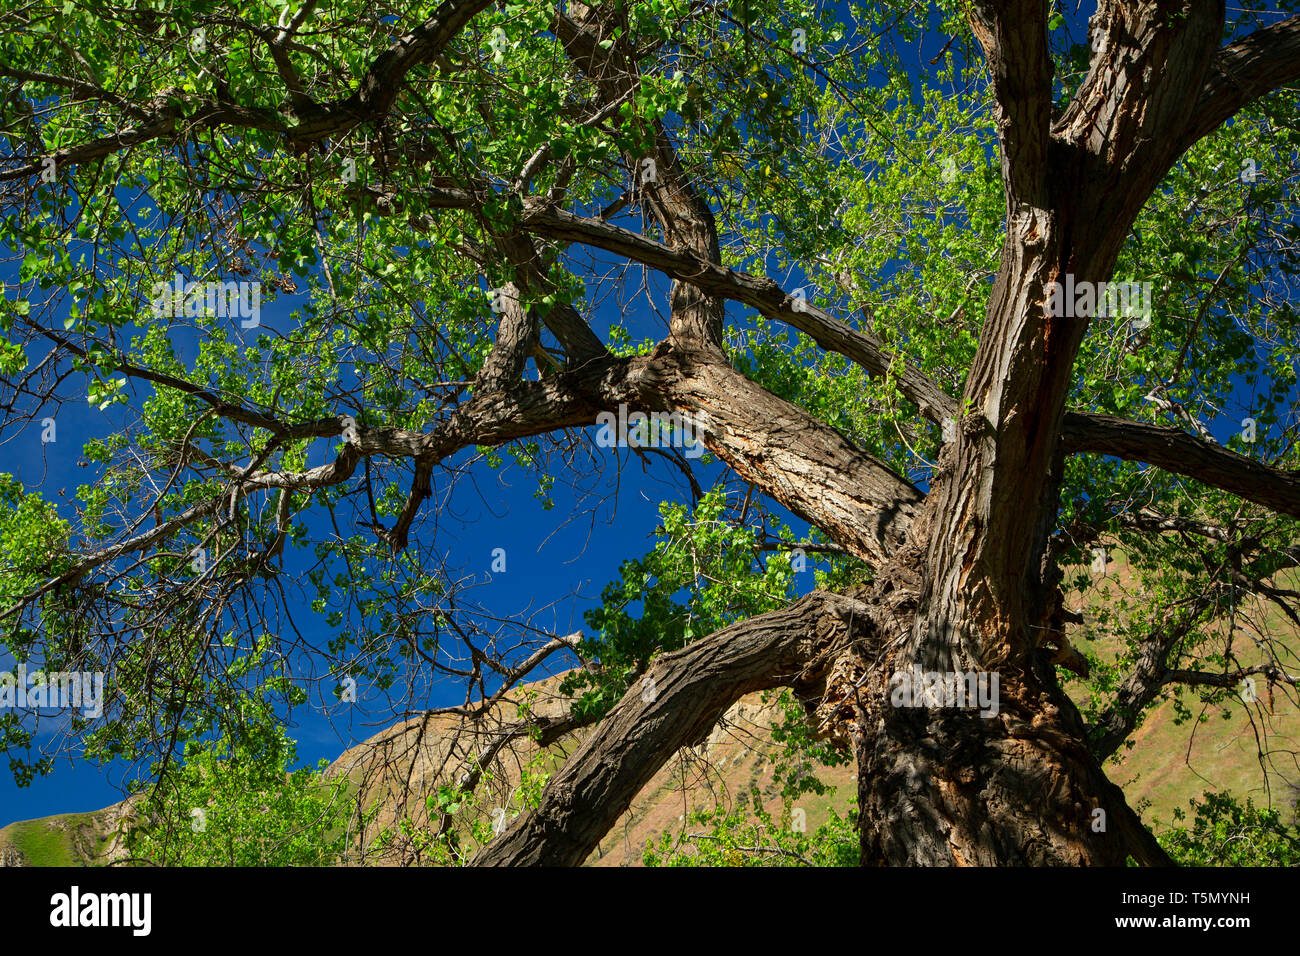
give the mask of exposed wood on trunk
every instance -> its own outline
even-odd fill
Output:
[[[228,489],[143,532],[130,532],[26,596],[15,610],[123,555],[144,551],[226,507],[236,494],[280,489],[279,527],[287,527],[289,494],[337,486],[373,455],[414,464],[409,497],[387,540],[401,549],[430,489],[434,466],[464,449],[593,425],[598,413],[618,408],[689,414],[705,446],[742,478],[830,536],[839,548],[873,566],[873,584],[850,596],[816,592],[783,609],[737,623],[654,663],[546,787],[540,809],[517,820],[476,862],[487,864],[581,864],[640,788],[678,748],[701,738],[735,699],[757,689],[794,686],[824,732],[853,744],[858,762],[862,861],[869,864],[1159,864],[1168,860],[1100,767],[1169,680],[1221,687],[1234,676],[1175,667],[1171,658],[1212,598],[1150,635],[1093,742],[1052,666],[1067,659],[1059,571],[1048,542],[1057,517],[1065,454],[1100,453],[1141,461],[1206,483],[1285,515],[1300,517],[1300,478],[1179,431],[1065,409],[1088,319],[1049,316],[1048,288],[1070,274],[1078,282],[1107,282],[1139,210],[1187,148],[1269,90],[1300,77],[1300,15],[1223,47],[1224,2],[1101,0],[1090,27],[1092,66],[1067,107],[1054,118],[1047,0],[972,0],[967,17],[987,62],[1006,203],[1006,235],[976,354],[959,399],[877,338],[830,316],[768,278],[725,268],[707,185],[696,182],[661,122],[645,120],[649,156],[624,155],[630,187],[616,208],[641,207],[663,241],[564,207],[571,167],[546,195],[529,195],[550,146],[526,162],[510,187],[521,212],[489,239],[514,271],[491,355],[468,396],[419,430],[375,428],[334,415],[299,422],[128,360],[106,344],[25,323],[65,356],[103,355],[100,365],[202,403],[206,414],[270,434],[264,452],[249,467],[216,461]],[[176,89],[143,105],[74,78],[55,85],[123,112],[123,129],[57,150],[51,158],[67,168],[170,137],[189,142],[224,128],[275,134],[295,153],[368,123],[380,130],[415,76],[458,41],[488,0],[447,0],[367,63],[355,85],[327,103],[312,100],[286,51],[305,14],[269,42],[288,105],[282,113]],[[895,375],[900,392],[934,422],[964,412],[926,495],[835,430],[732,369],[721,350],[725,301],[735,301],[794,327],[877,376]],[[650,356],[616,359],[571,306],[529,310],[526,301],[553,288],[547,271],[561,251],[544,243],[590,245],[670,276],[670,334]],[[589,126],[609,121],[638,92],[645,49],[633,47],[621,5],[572,3],[555,13],[550,26],[565,54],[597,92],[576,110]],[[985,678],[991,709],[898,705],[890,690],[898,675],[917,671]],[[480,216],[502,193],[492,174],[459,166],[460,174],[432,176],[420,196],[425,210],[456,209]],[[303,472],[262,468],[279,445],[341,435],[346,444],[335,460]],[[569,362],[536,383],[521,379],[528,356],[538,357],[540,321],[558,338]],[[388,191],[362,185],[355,198],[399,212]],[[23,159],[0,182],[33,181],[43,164]],[[422,144],[384,159],[426,162],[432,147]],[[46,80],[0,65],[19,85]],[[543,739],[571,728],[561,720],[545,730]]]

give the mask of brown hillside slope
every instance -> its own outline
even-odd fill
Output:
[[[781,801],[768,756],[777,752],[770,728],[781,719],[775,695],[752,694],[733,704],[701,746],[682,749],[641,791],[589,863],[603,866],[639,864],[646,841],[681,825],[692,810],[733,806],[738,795],[758,786],[767,807],[779,815]],[[378,818],[365,834],[363,843],[373,848],[357,859],[389,866],[429,861],[417,836],[397,833],[391,842],[377,849],[372,846],[383,829],[396,830],[404,817],[417,829],[436,832],[442,822],[425,806],[425,796],[454,781],[486,738],[486,732],[519,719],[518,703],[508,703],[473,729],[454,716],[416,718],[394,726],[343,753],[326,774],[346,776],[362,793],[362,804],[382,806]],[[468,825],[474,820],[490,822],[518,814],[524,806],[520,786],[526,775],[551,772],[582,739],[579,730],[544,756],[527,740],[516,741],[492,764],[471,804],[458,809],[455,832],[466,857],[477,848]],[[821,779],[838,787],[836,794],[800,800],[810,831],[824,821],[832,804],[843,814],[853,791],[850,769],[825,769]],[[523,688],[513,701],[527,700],[530,714],[555,718],[567,712],[568,702],[556,694],[559,676]]]
[[[1196,722],[1180,724],[1172,699],[1162,700],[1134,735],[1137,744],[1109,761],[1106,770],[1157,832],[1172,823],[1173,811],[1207,790],[1226,790],[1261,805],[1294,808],[1300,743],[1300,712],[1280,691],[1271,705],[1262,688],[1260,704],[1249,713],[1235,706],[1227,719],[1201,705],[1195,691],[1183,696]],[[394,725],[342,753],[326,773],[350,779],[365,806],[379,805],[378,817],[364,835],[351,862],[390,865],[434,862],[420,834],[438,831],[443,822],[427,808],[426,797],[454,783],[500,729],[519,720],[523,712],[554,719],[567,714],[568,702],[557,694],[561,675],[521,687],[477,722],[450,715],[418,717]],[[646,842],[666,832],[697,831],[688,821],[691,810],[733,806],[757,786],[767,808],[779,819],[781,802],[769,758],[777,750],[770,728],[781,718],[774,694],[754,694],[737,701],[700,746],[683,749],[646,785],[588,863],[597,866],[639,865]],[[123,804],[92,813],[62,815],[12,824],[0,830],[0,865],[99,865],[122,855],[119,838]],[[535,787],[582,741],[580,730],[542,754],[527,738],[516,739],[490,762],[473,798],[462,803],[449,822],[461,855],[468,857],[477,849],[472,823],[487,825],[522,812],[528,787]],[[851,805],[855,789],[852,766],[820,770],[819,777],[837,789],[823,797],[803,797],[795,805],[806,811],[809,832],[825,821],[832,807],[842,815]],[[1099,602],[1140,594],[1121,554],[1114,554],[1099,587],[1089,592],[1085,617],[1094,622]],[[1104,662],[1113,659],[1120,644],[1113,634],[1091,624],[1072,630],[1071,641]],[[1300,637],[1282,621],[1273,619],[1270,628],[1293,654],[1300,649]],[[1079,706],[1086,706],[1086,689],[1078,682],[1071,689]],[[1271,755],[1262,762],[1258,755],[1261,746]],[[391,839],[378,841],[386,829]]]

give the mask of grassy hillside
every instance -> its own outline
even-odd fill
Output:
[[[1283,808],[1291,820],[1300,776],[1294,755],[1300,752],[1300,713],[1279,691],[1271,703],[1262,684],[1260,706],[1249,713],[1239,706],[1229,707],[1227,717],[1201,703],[1197,690],[1183,692],[1190,719],[1180,718],[1172,698],[1161,701],[1135,734],[1134,745],[1109,760],[1106,770],[1157,832],[1173,823],[1173,812],[1208,790],[1228,791],[1241,800],[1251,796],[1257,805]],[[522,705],[534,716],[557,717],[567,711],[567,701],[558,695],[558,676],[524,687],[479,722],[477,736],[452,716],[415,718],[392,726],[342,754],[326,773],[347,778],[366,806],[381,806],[378,816],[359,841],[354,863],[393,865],[428,863],[435,859],[421,837],[437,830],[442,821],[426,799],[483,749],[484,734],[520,719]],[[755,787],[764,806],[779,819],[782,801],[769,757],[778,750],[770,729],[781,718],[774,694],[755,694],[734,705],[702,745],[680,751],[645,787],[588,862],[598,866],[640,865],[646,843],[663,834],[700,831],[689,820],[692,811],[748,805]],[[123,855],[117,835],[125,813],[121,804],[93,813],[62,815],[12,824],[0,831],[0,863],[44,866],[95,864]],[[471,855],[488,832],[483,826],[496,810],[511,818],[525,809],[528,790],[535,789],[581,740],[581,732],[547,754],[525,739],[516,740],[488,765],[475,799],[461,802],[450,819],[461,854]],[[852,765],[819,771],[818,776],[833,788],[827,795],[802,797],[794,805],[805,811],[809,833],[826,820],[832,808],[842,815],[855,803],[856,779]],[[1122,554],[1113,554],[1100,586],[1089,590],[1085,618],[1097,622],[1101,602],[1142,597]],[[1120,649],[1119,637],[1090,623],[1076,630],[1071,640],[1101,663],[1113,662]],[[1278,634],[1280,643],[1293,654],[1300,650],[1300,637],[1274,609],[1252,606],[1242,610]],[[1077,681],[1069,686],[1081,708],[1086,704],[1087,686]],[[1260,761],[1260,747],[1272,756]]]
[[[126,801],[100,810],[86,813],[62,814],[26,821],[13,822],[0,830],[0,866],[75,866],[102,865],[125,856],[121,846],[121,832],[129,806]]]
[[[1131,747],[1123,748],[1105,764],[1107,772],[1152,829],[1161,830],[1172,823],[1174,808],[1186,810],[1188,800],[1207,791],[1226,791],[1241,800],[1251,797],[1256,805],[1281,808],[1288,820],[1295,811],[1300,773],[1300,712],[1279,688],[1271,696],[1261,678],[1258,707],[1247,709],[1235,700],[1224,715],[1222,705],[1207,706],[1197,688],[1183,688],[1181,700],[1190,717],[1180,717],[1170,687],[1130,739]],[[1285,661],[1300,662],[1300,634],[1275,606],[1256,601],[1243,602],[1234,647],[1244,665],[1264,661],[1250,639],[1250,630],[1266,631],[1280,647],[1279,656]],[[1141,601],[1142,593],[1123,552],[1111,552],[1104,579],[1091,594],[1084,617],[1094,621],[1098,604],[1121,597]],[[1100,628],[1083,627],[1071,635],[1077,647],[1110,664],[1120,650],[1120,639]],[[1082,708],[1087,695],[1081,682],[1068,685],[1072,696]],[[1216,638],[1226,639],[1225,627],[1215,629]],[[1281,582],[1281,586],[1295,588],[1295,581]]]

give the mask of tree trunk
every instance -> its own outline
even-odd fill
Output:
[[[1145,865],[1168,863],[1168,859],[1125,802],[1122,792],[1107,780],[1081,741],[1080,727],[1070,727],[1073,705],[1058,694],[1042,691],[1036,713],[1017,714],[1018,706],[990,720],[965,711],[914,711],[885,705],[877,711],[878,730],[857,740],[862,861],[864,865],[1123,865],[1130,856]]]
[[[1124,865],[1130,856],[1145,865],[1168,864],[1167,857],[1124,800],[1122,792],[1106,778],[1086,744],[1085,728],[1077,709],[1060,688],[1045,658],[1023,672],[1003,670],[985,708],[895,706],[898,677],[867,681],[871,691],[857,699],[857,725],[868,730],[853,735],[858,768],[861,848],[863,865]]]
[[[817,726],[851,744],[858,763],[861,861],[869,865],[1161,865],[1170,860],[1103,772],[1081,716],[1058,683],[1054,667],[1065,653],[1060,575],[1047,545],[1058,514],[1063,454],[1091,445],[1222,477],[1221,485],[1294,512],[1294,478],[1194,445],[1153,428],[1123,431],[1096,416],[1066,418],[1066,401],[1090,316],[1053,316],[1047,305],[1053,283],[1108,282],[1135,216],[1174,161],[1210,128],[1188,112],[1221,113],[1261,94],[1235,75],[1271,81],[1299,72],[1300,20],[1220,50],[1222,3],[1101,1],[1091,24],[1092,68],[1064,111],[1054,117],[1047,4],[1039,0],[971,0],[968,18],[988,63],[1006,196],[1006,237],[977,352],[960,401],[953,401],[914,367],[904,365],[899,386],[927,416],[959,418],[925,496],[837,434],[729,369],[717,351],[718,301],[728,297],[795,325],[879,375],[887,362],[878,342],[818,312],[790,318],[788,297],[773,283],[739,275],[717,264],[714,224],[658,141],[668,177],[652,205],[669,240],[661,243],[554,209],[529,208],[527,223],[566,241],[588,243],[655,266],[675,278],[673,334],[647,362],[632,364],[620,388],[647,404],[689,412],[702,423],[705,444],[735,471],[875,567],[875,580],[856,598],[870,637],[831,646],[803,614],[761,618],[769,647],[805,653],[801,688]],[[755,634],[732,649],[720,636],[706,640],[717,679],[705,686],[682,681],[657,713],[680,715],[660,725],[651,746],[634,689],[549,786],[541,808],[485,851],[482,862],[578,862],[615,820],[656,766],[751,685]],[[582,29],[607,30],[609,22],[580,15],[566,42],[589,71],[599,58]],[[771,628],[798,627],[806,641],[780,641]],[[1107,729],[1110,739],[1126,730],[1122,713]],[[1128,693],[1135,702],[1150,690],[1146,679]],[[1265,38],[1274,44],[1280,66],[1263,54]],[[690,648],[664,661],[679,668]]]
[[[873,572],[872,584],[847,596],[815,592],[784,609],[735,624],[660,661],[605,718],[544,790],[542,803],[481,852],[478,863],[580,864],[664,761],[705,734],[740,695],[765,687],[795,686],[820,729],[852,747],[858,762],[862,861],[867,864],[1161,864],[1169,861],[1100,768],[1174,671],[1169,655],[1210,600],[1154,631],[1092,736],[1055,676],[1066,655],[1060,575],[1047,543],[1058,518],[1064,455],[1091,451],[1149,463],[1300,518],[1300,477],[1173,429],[1065,409],[1089,316],[1056,316],[1046,307],[1053,284],[1108,282],[1135,218],[1181,155],[1248,104],[1300,77],[1300,16],[1289,17],[1225,45],[1223,0],[1098,0],[1088,31],[1089,72],[1064,101],[1054,77],[1048,0],[970,0],[962,5],[985,59],[1005,197],[1005,240],[973,364],[957,397],[899,353],[901,336],[877,337],[837,319],[768,278],[731,267],[744,229],[719,242],[709,165],[676,150],[710,144],[645,113],[644,83],[666,66],[630,27],[623,3],[558,4],[549,29],[584,82],[564,93],[564,126],[631,132],[621,171],[581,168],[568,132],[538,149],[503,191],[499,168],[473,169],[473,150],[430,147],[439,137],[383,135],[382,163],[410,161],[423,212],[407,221],[474,265],[509,271],[494,342],[476,381],[424,386],[430,397],[456,389],[424,429],[377,427],[337,414],[305,421],[137,361],[82,329],[64,335],[29,315],[16,319],[27,332],[55,343],[49,368],[71,356],[184,396],[239,431],[273,436],[202,476],[226,475],[223,490],[54,571],[4,614],[35,614],[41,599],[163,543],[234,507],[235,496],[278,491],[275,550],[283,545],[293,502],[342,485],[371,456],[414,465],[406,503],[391,529],[370,527],[398,552],[432,489],[433,468],[463,450],[586,426],[624,402],[642,411],[688,413],[702,441],[734,474],[818,529]],[[353,89],[301,82],[283,48],[314,4],[270,43],[289,113],[177,88],[136,104],[76,77],[1,68],[7,80],[62,88],[120,114],[113,130],[43,155],[8,156],[0,180],[34,196],[53,158],[64,172],[134,148],[242,131],[285,142],[295,155],[370,127],[396,133],[429,107],[407,95],[429,82],[489,0],[441,0],[435,11],[376,55]],[[957,425],[925,492],[828,425],[748,379],[726,361],[726,300],[793,327],[877,377],[888,376],[924,418]],[[669,276],[670,331],[650,355],[614,356],[573,305],[527,306],[559,290],[550,269],[581,244]],[[350,434],[334,461],[301,470],[267,464],[293,443]],[[456,209],[483,224],[484,242],[452,242],[433,213]],[[354,184],[376,213],[402,211],[397,195]],[[620,196],[596,217],[581,211],[615,185]],[[631,229],[625,207],[651,218],[654,228]],[[563,364],[543,344],[543,326],[563,348]],[[1193,682],[1221,685],[1233,676],[1197,673]],[[505,198],[511,214],[486,214]],[[523,379],[530,358],[540,378]]]

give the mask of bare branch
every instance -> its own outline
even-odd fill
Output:
[[[583,243],[615,253],[692,284],[708,295],[736,301],[754,308],[767,317],[787,323],[812,337],[821,346],[845,355],[875,376],[895,375],[900,391],[935,422],[955,414],[956,402],[941,387],[912,364],[891,353],[874,338],[834,318],[805,300],[785,293],[775,281],[732,270],[703,259],[687,249],[673,249],[615,225],[583,217],[539,203],[526,204],[525,227],[538,234],[565,241]]]

